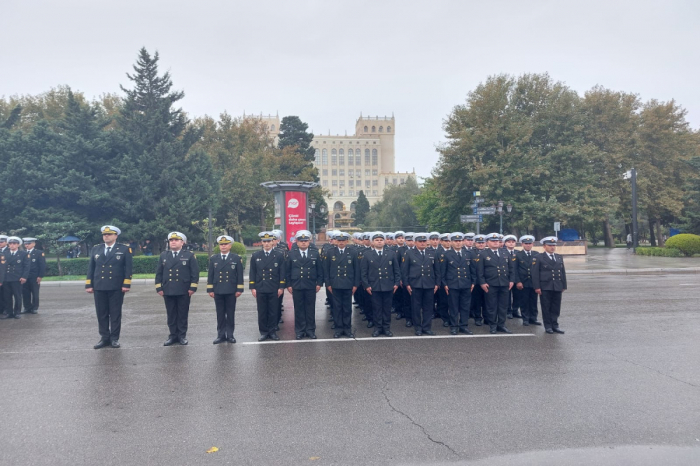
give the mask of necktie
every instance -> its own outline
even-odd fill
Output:
[[[266,257],[269,257],[269,252],[266,251],[265,253]]]
[[[107,247],[105,251],[105,256],[108,256],[111,250],[111,247]]]
[[[14,250],[11,255],[11,256],[15,256],[16,252]]]
[[[457,253],[458,257],[462,258],[461,257],[461,253],[459,250]]]
[[[304,250],[302,253],[302,258],[305,259],[306,259],[306,253]]]
[[[422,257],[425,258],[425,251],[421,251]]]
[[[382,253],[382,251],[379,251],[378,254],[380,259],[381,259]]]
[[[552,254],[548,254],[550,259],[550,260],[554,260],[554,258]]]
[[[227,259],[227,254],[226,254],[222,256],[224,263]]]
[[[530,252],[526,252],[527,257],[530,257]]]
[[[498,257],[500,258],[500,255],[498,250],[495,251],[497,256]]]
[[[173,252],[173,256],[176,260],[178,256],[178,252]]]

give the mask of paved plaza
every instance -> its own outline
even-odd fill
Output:
[[[399,321],[393,321],[394,339],[375,339],[355,314],[356,339],[333,340],[322,292],[317,299],[318,340],[294,341],[292,300],[286,295],[282,341],[258,343],[256,310],[249,290],[239,300],[236,316],[236,344],[212,345],[216,323],[213,301],[201,290],[194,296],[190,315],[189,346],[162,347],[168,333],[163,302],[150,285],[134,285],[125,300],[121,349],[92,350],[99,337],[92,298],[79,286],[44,286],[40,313],[0,323],[0,410],[1,414],[0,465],[346,464],[558,464],[698,464],[700,457],[700,327],[698,274],[656,275],[570,275],[560,322],[567,335],[546,335],[542,327],[522,327],[515,319],[508,324],[515,334],[490,336],[487,329],[474,327],[475,335],[454,337],[437,325],[437,337],[417,337]]]

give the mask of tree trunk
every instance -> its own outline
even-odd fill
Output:
[[[656,239],[654,231],[654,222],[655,220],[650,218],[649,220],[650,240],[650,244],[653,248],[657,246],[656,241]]]
[[[613,248],[615,247],[615,245],[609,220],[610,219],[606,217],[603,223],[603,228],[604,242],[606,247]]]
[[[656,234],[658,241],[659,248],[660,247],[664,247],[665,243],[661,229],[660,219],[656,219],[655,224],[656,230]]]

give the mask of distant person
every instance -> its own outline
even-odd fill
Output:
[[[29,273],[28,280],[22,285],[23,297],[23,313],[37,314],[39,305],[39,298],[40,284],[46,272],[46,263],[44,251],[35,249],[36,242],[36,238],[30,238],[28,237],[23,239],[29,265]]]
[[[244,290],[243,279],[243,265],[240,255],[230,252],[233,241],[232,236],[222,235],[217,238],[217,242],[220,248],[220,254],[211,256],[209,260],[207,287],[207,291],[210,297],[214,298],[217,317],[217,337],[212,344],[219,344],[225,342],[236,343],[234,335],[236,302]]]
[[[8,237],[5,235],[0,235],[0,319],[5,314],[3,293],[4,291],[2,285],[4,283],[4,279],[7,267],[5,254],[9,251],[7,245],[7,241]]]
[[[153,254],[153,246],[150,240],[151,239],[147,239],[141,249],[142,249],[144,255],[147,256],[152,256]]]
[[[263,248],[253,253],[251,260],[249,276],[249,289],[256,300],[258,316],[258,323],[260,335],[259,341],[264,341],[268,339],[279,340],[277,333],[279,314],[279,299],[282,295],[286,283],[285,278],[284,266],[285,258],[283,253],[274,247],[273,241],[275,237],[271,231],[265,231],[258,234],[262,242]]]
[[[560,329],[558,319],[560,315],[562,294],[567,288],[566,274],[562,256],[555,253],[557,237],[552,236],[541,239],[540,243],[544,245],[545,251],[537,256],[536,263],[532,265],[532,281],[534,290],[540,297],[541,310],[546,333],[551,334],[555,333],[564,334],[564,330]]]
[[[2,288],[3,292],[4,306],[6,314],[1,316],[0,318],[12,318],[19,319],[22,305],[22,285],[27,281],[29,274],[29,263],[26,252],[18,249],[22,242],[19,237],[11,236],[7,239],[8,249],[5,253],[6,265],[6,272]]]
[[[628,232],[626,239],[627,249],[631,249],[632,245],[632,235],[629,233]]]

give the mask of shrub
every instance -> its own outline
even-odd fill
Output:
[[[76,258],[74,259],[61,259],[60,263],[64,275],[86,275],[89,261],[89,258]],[[58,265],[58,261],[46,261],[46,276],[59,276]]]
[[[237,242],[232,242],[231,252],[237,254],[242,258],[243,265],[245,268],[247,251],[244,244]],[[220,249],[217,244],[214,249],[214,254],[220,254]]]
[[[695,254],[700,254],[700,236],[692,234],[678,234],[668,239],[664,245],[668,248],[678,249],[684,256],[691,256]]]
[[[673,248],[646,247],[642,248],[636,248],[636,255],[651,256],[674,257],[681,257],[682,255],[681,251],[677,249]]]

